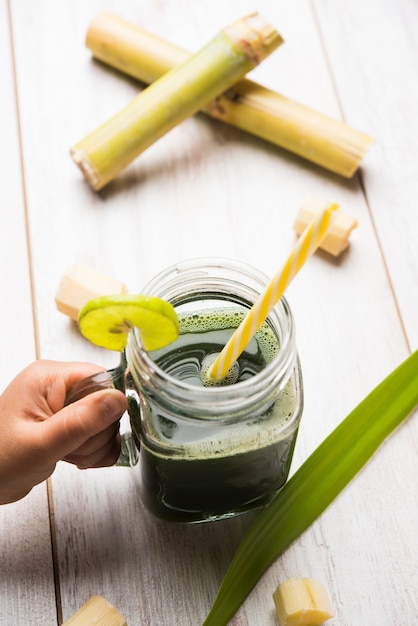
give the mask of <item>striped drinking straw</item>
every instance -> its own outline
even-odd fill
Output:
[[[220,380],[224,378],[233,364],[244,350],[274,307],[279,301],[288,285],[306,261],[317,249],[328,232],[335,217],[335,213],[338,208],[338,204],[332,204],[319,213],[306,227],[286,261],[283,267],[272,279],[264,292],[258,298],[255,303],[215,360],[207,375],[213,380]]]

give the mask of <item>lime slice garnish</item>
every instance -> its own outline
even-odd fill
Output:
[[[129,332],[133,327],[138,328],[142,344],[145,350],[154,350],[164,347],[172,342],[178,337],[179,327],[177,315],[171,304],[159,298],[141,295],[118,294],[96,298],[86,303],[79,313],[78,322],[80,330],[84,337],[94,344],[98,346],[117,351],[123,351],[126,346]]]

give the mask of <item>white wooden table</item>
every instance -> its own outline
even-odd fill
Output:
[[[0,390],[34,358],[94,361],[107,367],[114,365],[116,356],[87,344],[67,318],[55,310],[54,298],[62,273],[78,260],[125,281],[131,291],[138,291],[156,272],[177,261],[198,256],[225,256],[247,261],[272,276],[294,243],[293,222],[305,193],[334,200],[359,220],[348,251],[336,261],[324,254],[316,254],[289,289],[288,297],[296,319],[298,343],[304,376],[306,405],[292,467],[292,473],[332,429],[418,345],[418,4],[413,0],[257,0],[210,1],[60,0],[0,0],[0,287],[1,291]],[[136,494],[137,471],[121,468],[81,471],[62,462],[47,485],[39,485],[24,500],[0,508],[0,625],[45,626],[63,622],[94,593],[102,594],[124,614],[130,626],[200,625],[207,613],[232,556],[251,519],[196,526],[176,526],[156,521],[145,511]],[[348,181],[235,129],[200,116],[187,120],[147,151],[113,183],[100,193],[92,192],[69,157],[68,148],[129,101],[140,88],[134,81],[92,60],[83,42],[90,20],[102,9],[112,12],[193,51],[234,20],[256,9],[277,27],[287,42],[251,75],[266,86],[373,135],[376,140],[355,177]],[[327,584],[335,609],[334,626],[415,626],[418,622],[418,417],[415,412],[384,444],[364,469],[330,507],[270,568],[230,623],[254,626],[276,625],[272,593],[279,582],[291,576],[313,576]]]

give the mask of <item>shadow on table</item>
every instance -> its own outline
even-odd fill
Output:
[[[71,468],[66,468],[61,477],[59,490],[54,485],[54,499],[57,557],[64,617],[71,614],[91,595],[99,593],[115,603],[130,625],[150,623],[159,625],[172,624],[174,620],[183,625],[193,626],[203,620],[214,598],[225,573],[242,538],[257,514],[251,513],[227,520],[191,525],[167,523],[157,519],[146,511],[137,493],[139,473],[125,468],[111,468],[97,472],[76,472]],[[71,480],[71,489],[66,490],[64,484]],[[72,500],[76,492],[78,501]]]

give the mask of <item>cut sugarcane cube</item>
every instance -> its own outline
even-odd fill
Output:
[[[57,309],[77,322],[79,310],[91,299],[106,295],[112,295],[122,293],[126,293],[127,289],[124,283],[120,281],[100,273],[88,266],[80,263],[77,263],[66,272],[61,279],[55,299]]]
[[[336,215],[335,221],[331,226],[330,230],[324,238],[320,246],[320,248],[334,256],[338,256],[344,250],[349,246],[349,237],[351,232],[358,224],[357,220],[345,212],[340,209]],[[297,216],[294,226],[296,232],[299,236],[308,224],[317,216],[319,212],[323,210],[325,204],[315,198],[308,198],[301,207]]]
[[[64,622],[63,626],[127,626],[126,620],[115,607],[102,596],[95,595],[82,605],[69,619]]]
[[[322,583],[312,578],[291,578],[280,584],[273,595],[278,619],[280,626],[318,626],[333,616],[333,609],[326,590]]]

